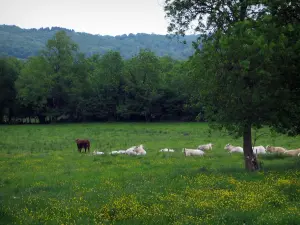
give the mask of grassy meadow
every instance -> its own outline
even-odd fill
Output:
[[[0,224],[169,224],[224,224],[229,225],[240,224],[300,224],[300,157],[286,157],[278,155],[258,156],[263,169],[255,173],[245,173],[243,156],[237,153],[230,155],[224,149],[225,144],[242,145],[242,139],[234,139],[226,134],[218,131],[211,131],[205,123],[88,123],[82,124],[34,125],[0,126]],[[107,152],[114,150],[126,149],[134,145],[144,144],[147,156],[107,155],[93,156],[92,154],[78,153],[75,138],[89,138],[91,142],[91,153],[95,150]],[[300,137],[289,137],[272,133],[266,128],[260,131],[262,135],[257,141],[256,145],[268,145],[283,146],[289,149],[300,148]],[[184,157],[182,147],[193,148],[209,142],[214,143],[214,148],[203,157]],[[160,149],[165,147],[175,149],[175,153],[160,153]]]

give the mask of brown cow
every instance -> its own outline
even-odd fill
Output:
[[[75,142],[77,143],[78,151],[81,152],[81,149],[83,148],[85,149],[85,153],[87,148],[90,153],[90,141],[86,139],[84,140],[76,139]]]

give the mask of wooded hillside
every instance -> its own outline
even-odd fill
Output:
[[[47,42],[37,56],[31,57],[27,60],[21,60],[14,57],[0,57],[0,122],[21,122],[23,118],[38,117],[40,122],[64,120],[71,121],[129,121],[193,120],[199,112],[200,108],[192,110],[187,106],[189,99],[189,94],[187,86],[188,66],[186,60],[175,60],[168,56],[160,57],[150,50],[142,49],[130,59],[124,59],[118,51],[109,51],[101,55],[97,54],[88,57],[80,52],[78,44],[64,31],[57,31]]]
[[[130,58],[139,53],[140,49],[148,49],[154,52],[158,56],[169,56],[175,59],[186,59],[194,53],[194,50],[191,43],[196,40],[197,36],[191,35],[186,36],[184,39],[170,38],[165,35],[147,34],[143,33],[114,36],[108,36],[94,35],[86,33],[77,32],[76,31],[58,27],[35,29],[22,29],[16,26],[0,25],[0,56],[12,56],[21,59],[25,59],[31,56],[36,56],[40,50],[44,47],[48,40],[54,36],[57,31],[64,30],[68,36],[70,36],[79,46],[79,50],[84,53],[89,57],[90,56],[98,53],[103,54],[111,50],[120,52],[121,56],[126,59]],[[187,45],[181,41],[186,40]]]

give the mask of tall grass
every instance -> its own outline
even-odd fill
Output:
[[[225,144],[242,145],[242,139],[234,139],[224,133],[209,130],[207,124],[197,123],[105,123],[101,124],[85,124],[6,126],[0,126],[0,172],[0,224],[7,224],[208,224],[288,224],[300,224],[300,157],[260,156],[259,159],[263,167],[258,173],[246,173],[244,169],[243,155],[239,154],[228,154],[224,149]],[[107,153],[113,150],[125,149],[138,144],[144,144],[147,156],[135,156],[113,155],[94,156],[90,154],[78,153],[75,138],[90,138],[92,151],[96,149]],[[300,136],[294,138],[272,133],[264,129],[265,134],[258,139],[256,145],[276,145],[288,148],[296,148],[300,146]],[[181,151],[182,147],[193,148],[208,142],[214,143],[214,149],[203,157],[185,157]],[[175,153],[159,153],[159,149],[167,147],[175,149]]]

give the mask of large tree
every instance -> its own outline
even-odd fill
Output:
[[[22,103],[22,105],[29,108],[29,107],[33,109],[36,116],[38,116],[41,121],[45,117],[44,115],[47,111],[47,102],[50,97],[51,90],[53,86],[53,82],[49,74],[50,69],[49,66],[43,57],[37,56],[39,57],[32,57],[25,63],[24,67],[21,71],[20,75],[16,81],[17,96],[18,100]]]
[[[90,90],[90,96],[88,99],[89,104],[86,108],[88,112],[94,119],[101,120],[114,120],[118,117],[117,114],[117,106],[119,102],[121,95],[122,88],[121,88],[123,72],[124,63],[122,58],[119,52],[109,51],[102,56],[96,55],[88,59],[90,70],[89,80],[91,89]]]
[[[84,56],[77,53],[78,47],[64,31],[60,31],[55,34],[53,38],[48,41],[45,48],[39,56],[30,58],[25,65],[17,81],[18,96],[22,101],[25,106],[32,105],[40,119],[40,123],[44,121],[46,116],[55,117],[65,113],[70,113],[69,107],[74,103],[74,94],[81,94],[80,90],[84,90],[85,87],[81,87],[80,85],[84,85],[86,77],[87,78],[83,64],[85,63]]]
[[[42,56],[48,64],[50,68],[49,75],[54,83],[53,87],[51,91],[51,108],[54,109],[53,113],[58,115],[67,111],[66,107],[69,100],[68,90],[72,87],[72,83],[73,79],[76,79],[76,74],[72,71],[75,64],[75,59],[78,54],[78,45],[67,35],[65,31],[58,31],[52,39],[48,40],[46,47],[42,52]]]
[[[299,131],[299,123],[293,120],[299,118],[299,78],[297,70],[299,66],[299,43],[296,38],[299,37],[299,25],[291,21],[289,25],[283,27],[279,25],[275,15],[280,15],[282,7],[276,1],[277,7],[273,4],[257,5],[263,1],[219,1],[167,0],[165,9],[168,16],[171,20],[168,31],[183,35],[198,18],[195,31],[214,30],[205,41],[202,51],[196,52],[191,62],[195,93],[194,97],[204,104],[205,113],[208,120],[232,131],[236,134],[243,136],[243,142],[245,162],[245,166],[250,172],[258,168],[256,158],[253,153],[251,138],[251,128],[267,125],[292,133]],[[207,15],[206,24],[201,20]],[[279,60],[285,59],[280,65]]]
[[[145,119],[147,121],[153,119],[160,114],[161,109],[160,105],[156,104],[159,97],[158,89],[160,85],[160,63],[158,57],[152,52],[148,50],[141,50],[138,55],[127,61],[125,65],[125,76],[126,84],[124,88],[125,96],[124,103],[120,105],[118,110],[124,118],[129,119],[130,116],[135,120]]]

